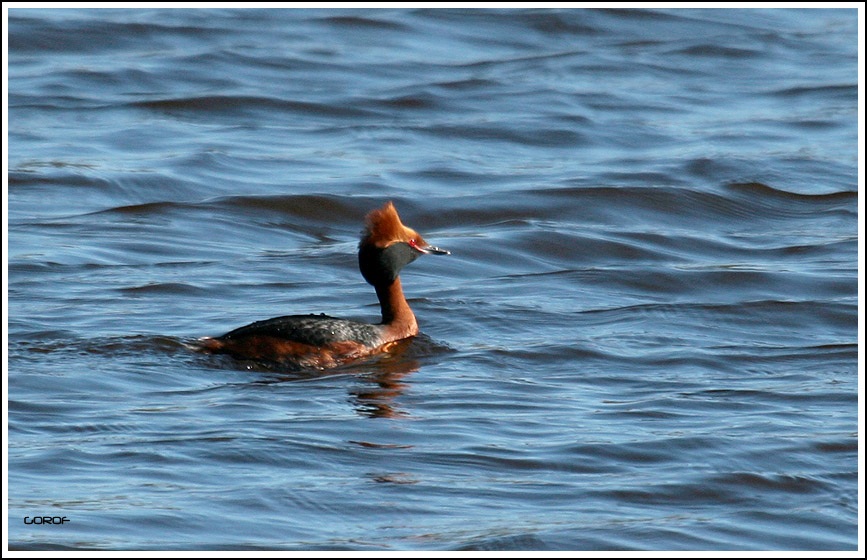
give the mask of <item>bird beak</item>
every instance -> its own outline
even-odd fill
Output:
[[[443,249],[427,244],[423,245],[412,245],[415,249],[425,254],[445,255],[449,255],[451,253],[447,250]]]
[[[424,252],[429,254],[444,255],[450,255],[450,251],[433,246],[428,245],[424,248]]]

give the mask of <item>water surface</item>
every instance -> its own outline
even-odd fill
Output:
[[[857,19],[856,10],[11,10],[9,14],[9,372],[9,547],[14,549],[689,550],[854,550],[858,548]],[[355,251],[365,212],[393,199],[405,222],[453,256],[420,259],[405,270],[402,282],[424,333],[392,355],[324,375],[293,375],[188,350],[186,342],[271,316],[315,312],[376,321],[379,305],[357,270]],[[24,524],[27,516],[66,516],[64,525]]]

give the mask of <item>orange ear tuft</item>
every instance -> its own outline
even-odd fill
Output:
[[[381,208],[371,211],[366,218],[366,226],[362,240],[362,244],[368,244],[383,248],[396,241],[402,240],[406,237],[407,228],[402,223],[392,202],[390,201]]]

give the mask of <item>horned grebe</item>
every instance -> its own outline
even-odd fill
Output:
[[[226,353],[236,358],[268,362],[290,367],[323,369],[337,366],[362,357],[387,351],[391,343],[415,336],[419,331],[416,319],[403,294],[399,273],[402,268],[423,254],[450,254],[449,252],[430,245],[415,231],[403,225],[392,202],[388,202],[382,208],[371,211],[366,218],[366,226],[359,244],[358,258],[361,275],[374,287],[381,306],[382,321],[377,325],[336,318],[324,315],[291,315],[255,322],[215,338],[206,337],[199,340],[199,350],[211,353]]]

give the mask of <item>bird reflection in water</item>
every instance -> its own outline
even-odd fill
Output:
[[[412,343],[412,338],[394,342],[388,350],[388,354],[376,361],[376,369],[360,378],[361,385],[349,390],[356,412],[360,415],[372,418],[396,418],[410,416],[394,402],[404,393],[408,385],[401,380],[421,367],[419,361],[406,355]]]
[[[387,352],[359,363],[331,369],[326,372],[297,370],[282,371],[279,365],[256,361],[227,361],[225,365],[233,369],[240,365],[248,371],[260,371],[268,376],[252,383],[259,384],[269,384],[308,380],[314,377],[320,377],[340,375],[351,375],[357,380],[356,384],[348,389],[350,399],[358,415],[373,418],[395,418],[408,417],[409,413],[399,407],[396,402],[408,387],[403,379],[420,369],[421,363],[417,357],[419,353],[437,346],[425,334],[411,339],[405,339],[391,343]]]

